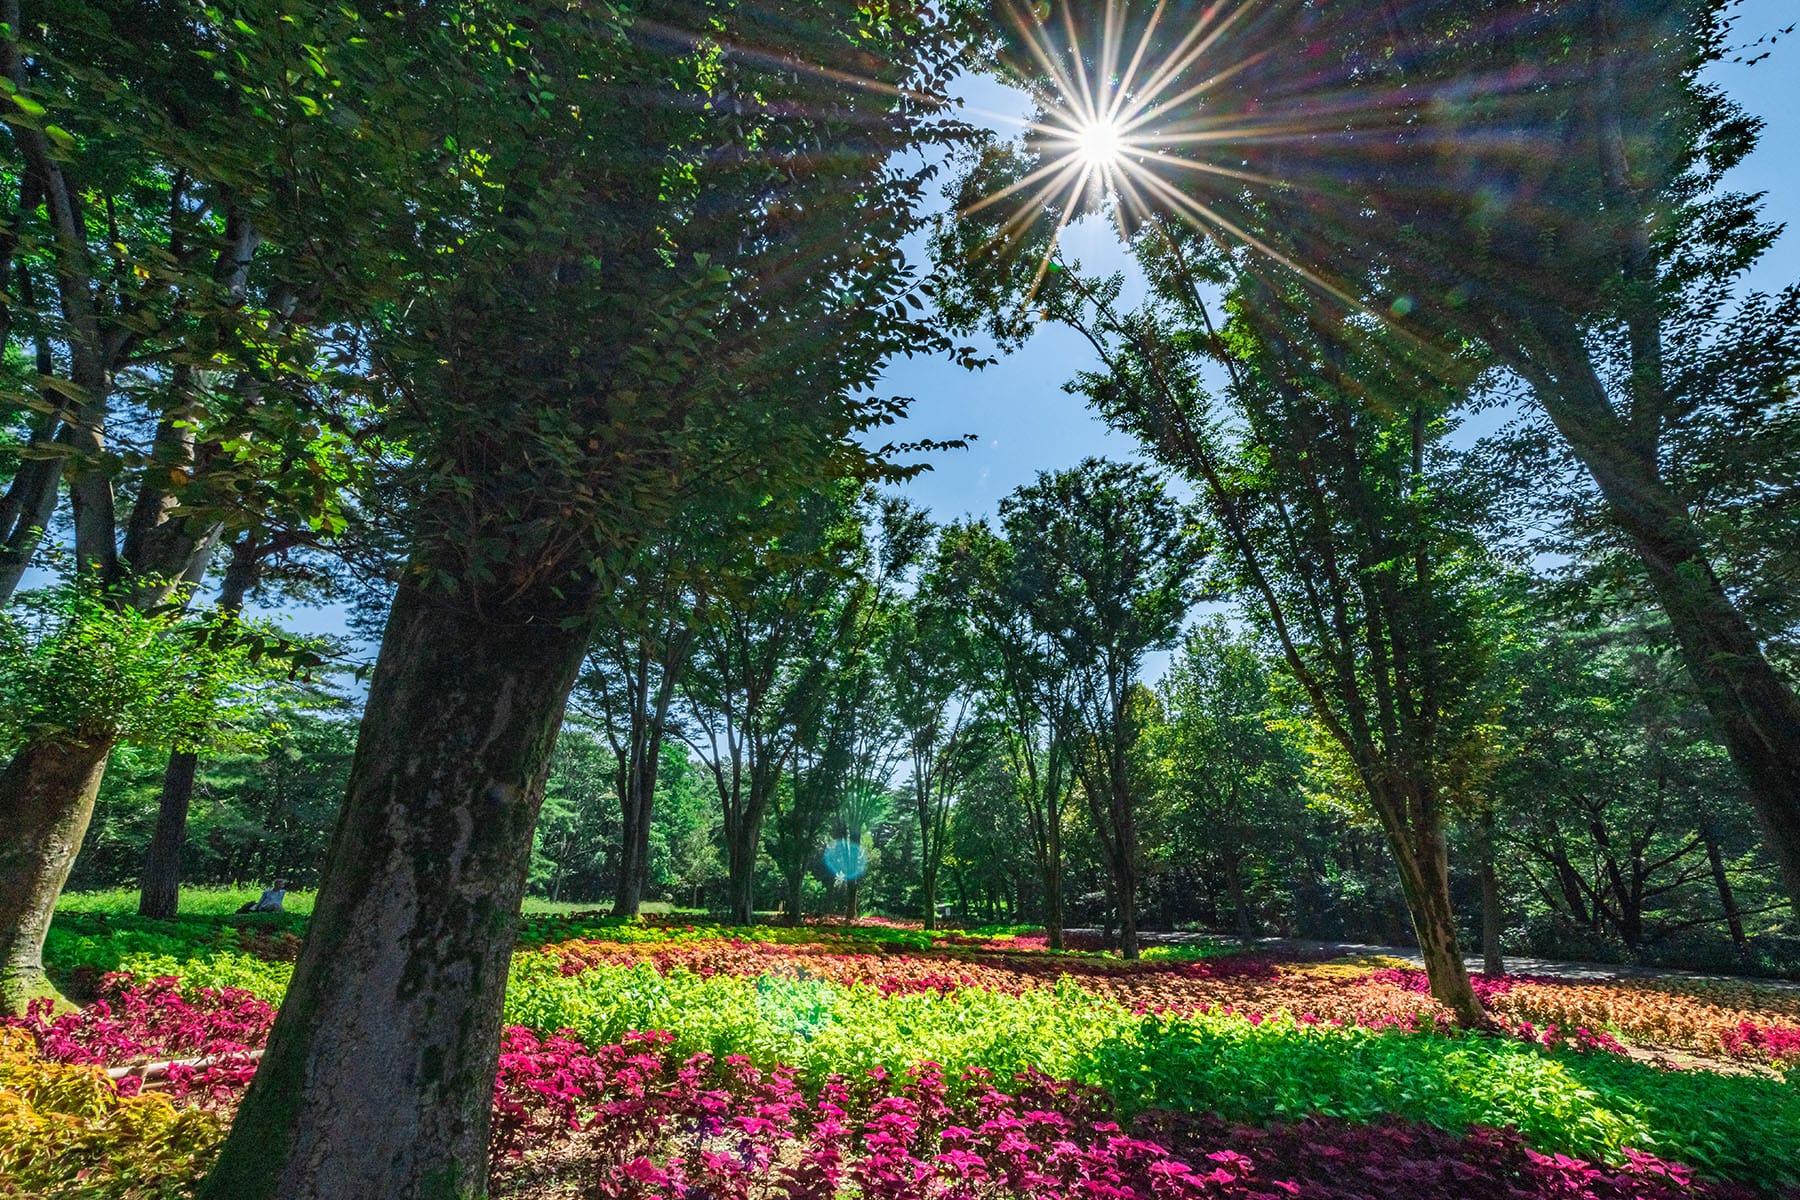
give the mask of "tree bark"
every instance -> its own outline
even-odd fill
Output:
[[[1458,942],[1455,919],[1449,896],[1447,856],[1441,828],[1415,828],[1409,838],[1389,829],[1389,839],[1407,901],[1407,907],[1425,965],[1432,996],[1449,1008],[1463,1028],[1484,1028],[1492,1022],[1473,990]]]
[[[1743,955],[1748,953],[1747,936],[1724,863],[1721,848],[1710,820],[1704,820],[1700,831],[1708,857],[1711,872],[1732,941],[1739,954]]]
[[[799,869],[790,870],[785,874],[786,894],[786,910],[784,923],[790,927],[796,927],[801,924],[803,915],[805,872],[804,864],[800,864]]]
[[[1119,950],[1122,958],[1135,961],[1139,956],[1136,904],[1137,898],[1137,881],[1134,863],[1123,861],[1115,870],[1119,920]]]
[[[1493,839],[1493,817],[1491,811],[1484,809],[1479,819],[1477,834],[1480,873],[1483,973],[1492,976],[1503,975],[1505,970],[1501,946],[1501,932],[1504,920],[1496,866]]]
[[[1483,973],[1492,976],[1502,975],[1505,971],[1501,942],[1503,917],[1496,869],[1491,854],[1481,863],[1481,906]]]
[[[0,878],[0,1013],[20,1013],[33,998],[58,996],[43,974],[42,947],[60,894],[85,834],[112,745],[110,737],[92,741],[55,742],[35,739],[20,747],[0,777]]]
[[[730,920],[736,925],[747,926],[754,924],[754,872],[760,835],[760,822],[745,819],[734,823],[735,827],[727,829],[728,907]]]
[[[1225,876],[1227,893],[1233,908],[1234,922],[1241,940],[1249,944],[1255,937],[1242,878],[1242,866],[1243,852],[1237,838],[1233,836],[1233,843],[1226,848],[1222,856],[1222,864]]]
[[[481,616],[475,604],[430,596],[408,581],[397,592],[373,678],[346,797],[302,954],[255,1078],[201,1195],[209,1200],[330,1200],[353,1197],[435,1200],[483,1196],[503,994],[550,756],[587,638],[551,620],[506,624]]]
[[[631,765],[622,773],[628,783],[622,794],[622,839],[619,872],[612,915],[616,917],[633,917],[639,914],[647,879],[650,823],[661,747],[660,738],[652,738],[641,762]]]
[[[155,829],[148,848],[140,884],[139,916],[167,920],[178,912],[181,851],[185,841],[187,818],[197,772],[198,756],[195,752],[178,751],[171,754],[165,772]]]

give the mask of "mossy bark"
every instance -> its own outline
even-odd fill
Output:
[[[110,738],[62,741],[33,740],[20,747],[0,776],[0,934],[0,1013],[20,1013],[31,1000],[44,996],[60,999],[43,972],[42,948],[55,908],[86,831],[113,743]]]
[[[210,1200],[337,1200],[350,1197],[445,1200],[483,1196],[503,993],[549,758],[587,638],[551,622],[505,625],[407,584],[397,594],[375,670],[348,789],[302,953],[260,1066],[202,1196]]]
[[[1402,788],[1377,798],[1377,805],[1399,873],[1410,919],[1424,961],[1431,995],[1450,1010],[1463,1028],[1487,1028],[1493,1021],[1473,991],[1458,938],[1448,882],[1447,850],[1438,808],[1411,788]]]

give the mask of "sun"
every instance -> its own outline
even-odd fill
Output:
[[[1075,154],[1090,168],[1097,171],[1107,171],[1121,165],[1127,148],[1126,132],[1119,122],[1109,117],[1101,116],[1083,122],[1074,130]]]

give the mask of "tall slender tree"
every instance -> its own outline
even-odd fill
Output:
[[[1190,509],[1167,492],[1165,479],[1144,467],[1089,459],[1070,471],[1043,474],[1002,501],[1001,518],[1013,550],[1012,586],[1034,626],[1055,644],[1071,675],[1071,706],[1078,737],[1071,760],[1092,817],[1119,916],[1121,953],[1137,958],[1137,900],[1141,850],[1137,835],[1138,790],[1133,761],[1144,713],[1134,702],[1145,653],[1172,644],[1195,595],[1196,571],[1208,546]]]

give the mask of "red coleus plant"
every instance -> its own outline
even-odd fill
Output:
[[[760,1070],[741,1058],[676,1057],[668,1034],[650,1033],[589,1051],[568,1033],[545,1039],[518,1027],[507,1031],[496,1095],[495,1162],[502,1177],[528,1152],[556,1143],[574,1148],[596,1195],[634,1200],[825,1200],[849,1193],[872,1200],[974,1200],[1009,1196],[1050,1200],[1197,1200],[1201,1198],[1360,1200],[1403,1195],[1410,1200],[1668,1200],[1689,1196],[1749,1197],[1742,1189],[1701,1185],[1685,1168],[1634,1152],[1618,1168],[1536,1153],[1511,1134],[1479,1129],[1464,1137],[1396,1119],[1366,1126],[1314,1119],[1261,1129],[1181,1114],[1150,1113],[1127,1131],[1110,1119],[1111,1104],[1099,1090],[1027,1073],[1002,1092],[988,1072],[968,1071],[952,1083],[935,1064],[924,1063],[901,1079],[876,1070],[859,1079],[830,1078],[815,1096],[803,1092],[787,1069]]]

